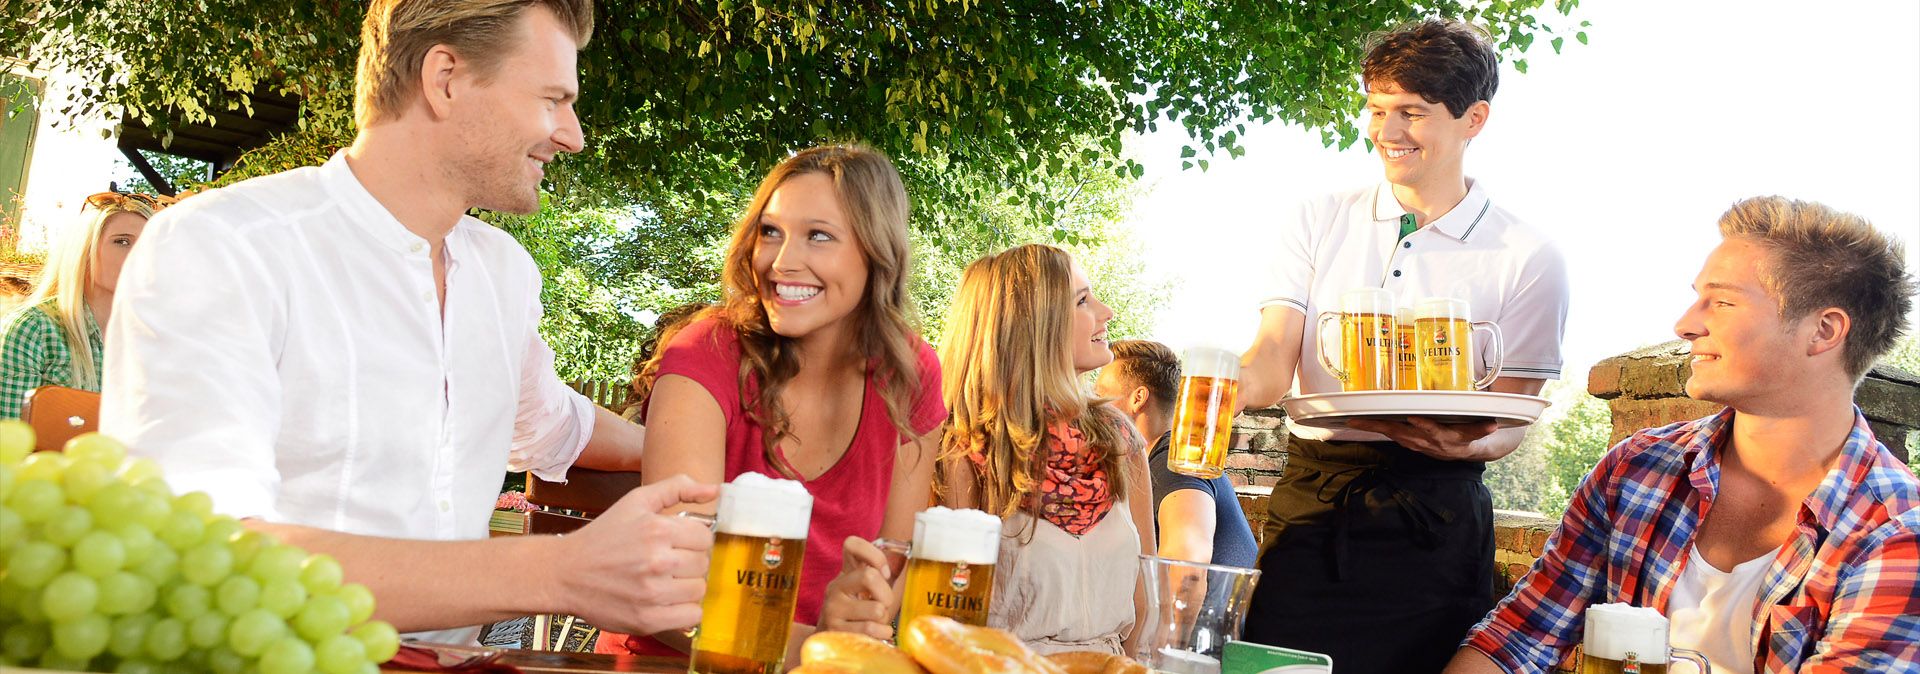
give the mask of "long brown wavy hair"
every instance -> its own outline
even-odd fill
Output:
[[[939,353],[943,368],[943,398],[950,411],[939,457],[943,473],[966,466],[975,452],[985,458],[985,468],[973,471],[980,508],[1005,518],[1022,509],[1036,515],[1039,468],[1047,457],[1039,452],[1049,424],[1066,421],[1083,433],[1108,475],[1114,494],[1125,494],[1128,480],[1142,477],[1128,474],[1122,457],[1134,449],[1116,414],[1086,392],[1074,368],[1071,330],[1074,295],[1071,257],[1061,249],[1038,244],[1020,246],[978,259],[967,267],[947,318]]]
[[[888,157],[863,145],[841,144],[808,148],[781,162],[763,179],[736,227],[725,254],[722,303],[701,312],[699,318],[716,317],[737,333],[741,355],[739,382],[743,396],[739,403],[746,416],[764,429],[762,448],[768,462],[789,478],[800,479],[796,472],[774,449],[790,432],[790,416],[779,400],[784,387],[800,371],[795,342],[772,331],[760,290],[765,281],[754,268],[762,212],[774,192],[793,176],[816,173],[830,177],[869,270],[862,300],[849,317],[855,352],[867,357],[866,374],[880,390],[890,420],[902,437],[915,436],[908,421],[921,376],[915,345],[919,341],[908,317],[913,315],[908,288],[911,261],[908,228],[910,205],[902,180]],[[645,369],[657,373],[657,361]]]

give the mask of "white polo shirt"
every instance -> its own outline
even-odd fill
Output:
[[[1341,383],[1322,367],[1318,352],[1322,338],[1315,329],[1321,311],[1338,311],[1341,293],[1362,287],[1393,290],[1404,308],[1428,296],[1467,299],[1473,320],[1495,322],[1502,334],[1504,357],[1502,377],[1558,379],[1562,368],[1561,344],[1567,313],[1569,289],[1563,254],[1547,239],[1492,201],[1481,182],[1468,178],[1468,195],[1450,211],[1400,241],[1400,218],[1409,214],[1398,202],[1389,183],[1325,196],[1304,203],[1296,220],[1280,229],[1269,271],[1269,291],[1258,307],[1285,306],[1306,315],[1294,393],[1305,394],[1341,391]],[[1377,434],[1293,426],[1293,433],[1306,438],[1362,441],[1385,439]],[[1477,377],[1492,361],[1484,335],[1475,335]],[[1338,342],[1337,324],[1330,324],[1326,339]]]

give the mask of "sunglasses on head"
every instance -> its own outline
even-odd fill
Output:
[[[97,208],[105,209],[118,206],[123,206],[132,201],[146,205],[149,209],[158,210],[178,202],[174,197],[152,195],[140,193],[106,191],[93,194],[86,198],[85,204]]]

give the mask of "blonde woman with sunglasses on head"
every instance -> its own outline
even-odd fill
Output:
[[[141,194],[102,192],[88,197],[82,207],[83,217],[80,225],[56,237],[34,291],[23,304],[0,321],[0,418],[19,418],[25,394],[41,386],[56,385],[99,392],[103,365],[103,330],[108,321],[120,270],[149,218],[173,200]]]

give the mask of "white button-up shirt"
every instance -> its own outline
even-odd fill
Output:
[[[1398,202],[1389,183],[1320,197],[1303,205],[1297,219],[1280,227],[1270,267],[1269,291],[1259,307],[1284,306],[1306,315],[1294,393],[1306,394],[1341,391],[1343,385],[1322,366],[1318,353],[1322,339],[1330,340],[1329,358],[1339,361],[1335,323],[1323,337],[1316,329],[1318,315],[1324,311],[1339,312],[1341,293],[1358,288],[1383,288],[1394,292],[1402,308],[1428,297],[1451,297],[1468,301],[1472,320],[1495,322],[1503,335],[1503,377],[1557,379],[1562,367],[1561,343],[1567,314],[1569,288],[1563,256],[1551,242],[1492,201],[1481,182],[1469,179],[1469,193],[1453,209],[1401,240],[1399,221],[1407,212]],[[1294,426],[1292,432],[1306,438],[1362,441],[1385,439],[1378,434]],[[1482,375],[1493,354],[1483,352],[1475,361],[1476,376]],[[1476,349],[1485,350],[1486,341],[1476,334]]]
[[[148,225],[120,276],[108,341],[101,429],[129,444],[131,454],[155,458],[176,492],[207,491],[220,513],[374,536],[435,540],[483,539],[506,470],[529,470],[548,479],[562,478],[592,432],[593,405],[556,378],[553,353],[539,336],[541,277],[527,252],[510,235],[467,216],[445,238],[446,294],[444,311],[437,298],[430,245],[404,228],[356,179],[341,153],[322,166],[298,169],[198,195],[161,213]]]

